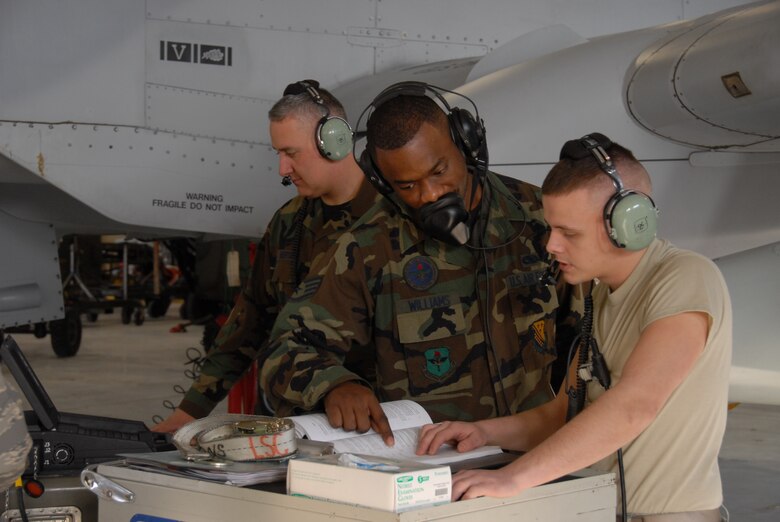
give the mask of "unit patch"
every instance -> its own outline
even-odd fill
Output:
[[[534,342],[535,342],[537,352],[545,352],[545,343],[546,339],[545,330],[545,323],[544,318],[536,321],[531,325],[530,329],[532,330]]]
[[[426,361],[426,365],[424,373],[427,377],[438,381],[443,379],[449,375],[454,369],[451,358],[449,348],[443,346],[426,350],[424,354]]]
[[[403,272],[405,281],[415,290],[423,291],[429,289],[436,283],[438,275],[438,270],[435,264],[429,257],[423,256],[416,256],[406,263]]]

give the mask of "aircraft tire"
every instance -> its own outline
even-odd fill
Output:
[[[67,311],[64,319],[57,320],[49,322],[49,328],[51,339],[51,343],[53,350],[58,357],[71,357],[77,354],[80,347],[82,332],[82,325],[79,313],[75,311]]]

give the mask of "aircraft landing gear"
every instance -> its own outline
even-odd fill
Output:
[[[56,320],[49,322],[49,329],[52,347],[57,357],[70,357],[75,355],[79,351],[82,332],[82,325],[79,312],[74,310],[67,311],[64,319]]]

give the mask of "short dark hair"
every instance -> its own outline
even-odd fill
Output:
[[[292,115],[301,116],[307,116],[318,119],[322,117],[324,112],[311,95],[307,91],[302,93],[283,96],[275,103],[268,113],[269,120],[278,122]],[[347,119],[346,112],[340,101],[327,90],[321,87],[317,87],[317,92],[319,93],[323,103],[328,109],[331,116],[336,116],[346,120]]]
[[[605,181],[611,183],[610,179],[603,171],[599,163],[591,153],[580,159],[565,157],[559,160],[548,173],[542,185],[542,195],[555,195],[566,194],[577,189]],[[621,165],[629,166],[639,164],[631,150],[613,142],[605,149],[619,173]]]
[[[374,109],[367,122],[366,133],[366,145],[369,151],[374,151],[378,149],[390,150],[402,147],[415,136],[424,122],[432,124],[446,123],[446,117],[442,109],[428,96],[400,95],[386,101]]]

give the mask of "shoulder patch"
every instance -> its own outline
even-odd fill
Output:
[[[534,341],[536,345],[537,351],[543,352],[546,341],[545,330],[545,323],[544,318],[536,321],[531,325],[530,329],[533,333]]]

